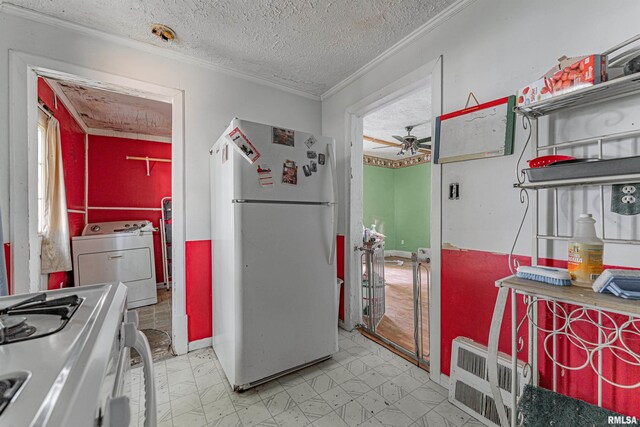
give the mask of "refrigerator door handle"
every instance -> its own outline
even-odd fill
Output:
[[[337,226],[338,220],[337,216],[338,214],[336,198],[337,196],[336,163],[334,156],[333,144],[327,144],[326,149],[326,154],[329,159],[332,183],[332,201],[331,205],[332,209],[332,234],[330,237],[331,243],[331,247],[329,255],[329,264],[333,264],[335,257],[336,248]]]

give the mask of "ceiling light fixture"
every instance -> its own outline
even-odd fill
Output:
[[[158,37],[165,42],[174,41],[176,37],[175,32],[169,27],[165,25],[161,24],[153,24],[151,30],[152,34]]]

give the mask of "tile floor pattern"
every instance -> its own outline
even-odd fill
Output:
[[[406,426],[431,427],[479,427],[483,425],[447,401],[447,391],[429,379],[427,373],[359,334],[340,330],[338,353],[331,359],[239,394],[231,390],[213,350],[209,348],[157,363],[155,367],[158,423],[158,427],[253,426],[286,427]],[[144,386],[140,367],[132,370],[132,426],[143,426],[144,398]]]
[[[172,325],[171,309],[172,299],[172,293],[170,289],[162,288],[157,290],[158,299],[157,304],[140,307],[133,310],[138,313],[139,319],[139,328],[147,336],[153,356],[153,361],[163,360],[173,356],[171,345]],[[134,350],[132,353],[132,363],[136,365],[141,362],[141,358]]]

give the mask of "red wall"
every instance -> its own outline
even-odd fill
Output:
[[[451,344],[453,339],[459,336],[464,336],[486,345],[497,292],[495,281],[511,274],[508,267],[508,255],[479,251],[442,249],[442,289],[441,318],[442,324],[441,347],[441,371],[450,376]],[[558,391],[591,403],[597,403],[597,385],[593,371],[588,368],[578,371],[567,370],[558,377]],[[640,408],[637,390],[614,389],[605,383],[603,389],[603,406],[612,410],[640,417]],[[611,354],[604,354],[603,359],[604,375],[625,384],[640,378],[640,367],[631,367],[617,363]],[[584,352],[578,350],[559,339],[559,361],[570,366],[580,366],[585,360]],[[539,349],[540,373],[540,384],[547,388],[552,388],[552,365],[547,359],[542,348],[543,333],[539,333]],[[511,338],[511,306],[508,300],[501,332],[499,350],[510,354]],[[577,322],[576,331],[580,336],[593,342],[597,342],[596,330],[586,323]],[[550,313],[541,308],[539,313],[540,325],[549,330],[552,320]],[[636,353],[640,352],[640,337],[629,334],[627,342]],[[566,262],[550,260],[541,260],[540,265],[552,265],[566,268]],[[520,297],[518,303],[518,319],[522,318],[526,309]],[[518,256],[521,263],[530,264],[530,258]],[[526,361],[526,345],[521,355]],[[520,335],[527,342],[526,332]],[[612,266],[606,268],[621,268]]]
[[[186,310],[188,318],[188,341],[194,341],[211,337],[212,335],[212,279],[211,260],[212,252],[210,240],[203,240],[199,241],[187,241],[185,246],[186,288]]]
[[[59,121],[64,175],[67,203],[67,208],[74,210],[84,210],[85,206],[85,133],[60,100],[55,101],[53,91],[44,79],[38,78],[38,96],[53,113],[55,118]],[[50,273],[48,285],[49,290],[72,285],[73,272]],[[84,214],[78,213],[68,213],[70,233],[71,237],[80,235],[84,225]]]
[[[126,160],[126,156],[149,157],[171,159],[171,144],[122,138],[91,135],[89,137],[88,164],[89,185],[88,189],[89,207],[154,208],[158,211],[138,210],[89,210],[89,222],[98,222],[147,219],[151,221],[155,227],[159,227],[161,198],[171,196],[171,163],[159,162],[150,162],[150,176],[146,172],[146,162],[140,161]],[[160,232],[155,232],[154,238],[156,281],[160,283],[164,280],[162,261]]]

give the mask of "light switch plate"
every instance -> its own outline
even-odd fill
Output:
[[[459,187],[459,183],[451,183],[449,186],[449,199],[452,200],[458,200],[460,196]]]

